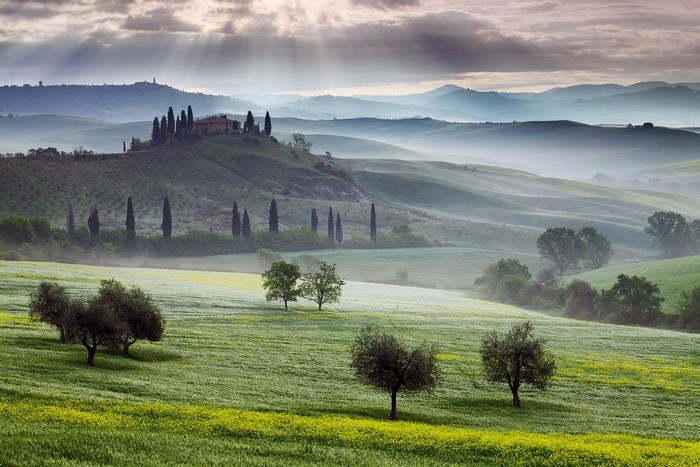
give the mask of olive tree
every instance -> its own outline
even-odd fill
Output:
[[[266,291],[266,301],[282,300],[286,311],[288,308],[288,302],[297,300],[300,292],[296,285],[301,275],[298,265],[281,261],[273,262],[271,267],[262,274],[263,283],[263,287]]]
[[[151,297],[138,287],[127,289],[125,285],[113,279],[101,281],[101,286],[98,292],[97,300],[101,306],[110,310],[119,322],[121,333],[115,340],[122,348],[124,356],[129,357],[129,348],[139,340],[160,341],[164,331],[165,321],[158,306],[153,301]]]
[[[303,276],[302,283],[300,287],[300,295],[317,303],[319,312],[321,310],[324,303],[338,302],[342,294],[342,286],[345,285],[345,280],[337,275],[335,264],[331,264],[321,261],[318,266],[318,271],[314,273],[308,273]]]
[[[80,342],[88,351],[87,364],[93,367],[96,352],[99,346],[110,346],[118,343],[125,329],[125,325],[112,308],[106,305],[97,297],[93,297],[86,303],[80,300],[71,301],[69,316],[71,338]]]
[[[32,320],[43,322],[56,327],[60,333],[60,340],[63,344],[69,341],[67,315],[71,304],[71,300],[64,287],[52,282],[43,281],[39,285],[37,290],[31,294],[29,306],[30,310],[29,315]]]
[[[505,335],[500,335],[495,331],[489,332],[482,341],[480,350],[483,368],[486,380],[490,382],[507,382],[512,394],[513,407],[520,408],[520,402],[519,391],[521,384],[528,384],[540,390],[546,389],[555,370],[555,361],[553,357],[545,353],[544,348],[545,340],[532,337],[533,326],[529,320],[515,325]]]
[[[389,393],[391,398],[390,420],[397,420],[396,402],[398,392],[417,392],[421,391],[432,392],[439,382],[440,369],[437,362],[436,351],[435,347],[420,347],[410,350],[400,343],[393,335],[383,332],[376,327],[370,325],[363,328],[356,338],[351,350],[352,356],[351,368],[354,368],[356,377],[367,384]]]

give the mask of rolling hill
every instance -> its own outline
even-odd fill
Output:
[[[312,207],[322,215],[330,205],[342,214],[346,235],[366,237],[370,201],[378,204],[382,229],[404,223],[442,244],[521,252],[535,252],[534,241],[541,231],[552,226],[582,227],[590,224],[609,237],[617,247],[636,257],[649,251],[650,241],[642,231],[648,216],[658,210],[674,210],[692,218],[700,215],[695,198],[679,195],[619,189],[538,176],[531,173],[482,165],[459,165],[441,162],[369,159],[337,159],[297,150],[260,136],[224,135],[189,144],[175,145],[137,153],[97,156],[80,159],[43,160],[27,158],[0,158],[0,215],[15,214],[45,217],[58,226],[64,225],[68,204],[73,203],[78,220],[86,218],[92,205],[98,204],[102,225],[111,228],[121,228],[127,196],[133,196],[139,231],[159,232],[163,196],[169,196],[173,212],[175,233],[195,229],[230,230],[230,210],[233,202],[248,210],[255,229],[265,227],[270,198],[277,198],[282,226],[306,225]],[[379,146],[390,153],[396,149]]]

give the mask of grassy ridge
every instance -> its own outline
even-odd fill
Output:
[[[320,313],[308,302],[293,303],[290,313],[263,301],[259,275],[109,268],[34,263],[0,263],[0,421],[0,463],[41,464],[48,460],[120,464],[129,453],[146,464],[171,463],[177,452],[194,463],[258,463],[273,462],[333,464],[372,463],[375,453],[378,464],[480,463],[486,465],[510,463],[516,454],[522,465],[601,463],[612,465],[662,465],[674,461],[687,466],[698,456],[699,335],[574,321],[464,297],[461,293],[349,282],[341,303]],[[85,366],[85,351],[80,345],[59,345],[55,331],[26,319],[28,294],[43,277],[65,283],[76,295],[95,292],[100,278],[112,277],[145,288],[162,307],[168,321],[165,340],[157,344],[135,344],[131,361],[101,350],[92,369]],[[349,346],[362,325],[378,323],[410,343],[438,342],[444,381],[433,396],[399,396],[399,424],[387,423],[389,397],[355,381],[349,366]],[[557,358],[558,373],[551,390],[540,394],[524,390],[522,411],[511,409],[506,386],[485,384],[479,370],[478,341],[487,330],[506,328],[525,317],[531,319]],[[109,452],[92,452],[91,448],[110,444]]]
[[[666,298],[662,308],[665,312],[670,313],[674,312],[681,291],[688,290],[700,285],[700,255],[688,257],[630,263],[624,263],[578,274],[573,276],[587,281],[597,288],[610,288],[615,282],[619,274],[643,276],[658,285],[662,296]]]

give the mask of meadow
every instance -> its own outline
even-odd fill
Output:
[[[696,465],[700,455],[700,404],[700,335],[576,321],[467,297],[462,292],[349,282],[340,301],[318,312],[311,302],[292,303],[288,313],[278,303],[265,303],[259,275],[231,273],[97,267],[46,263],[0,262],[0,465],[192,464],[197,465],[330,465]],[[44,278],[63,283],[76,296],[94,293],[104,277],[141,287],[153,296],[167,318],[166,335],[161,343],[138,343],[132,347],[133,360],[104,350],[98,352],[94,369],[85,365],[86,353],[81,345],[60,345],[56,330],[27,318],[28,296]],[[351,373],[349,348],[363,324],[378,324],[409,344],[438,343],[443,382],[433,395],[399,395],[398,422],[388,422],[389,396],[360,384]],[[530,319],[558,361],[552,389],[542,393],[524,389],[521,410],[512,409],[507,385],[487,384],[480,372],[478,350],[481,337],[491,329],[503,331],[523,319]]]

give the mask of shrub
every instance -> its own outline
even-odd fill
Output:
[[[576,279],[566,286],[566,300],[564,308],[565,315],[578,318],[591,319],[596,316],[596,304],[599,294],[588,282],[578,279]]]
[[[25,242],[31,242],[34,236],[34,232],[31,221],[25,217],[12,215],[0,219],[0,239],[4,240],[13,244],[19,245]]]

